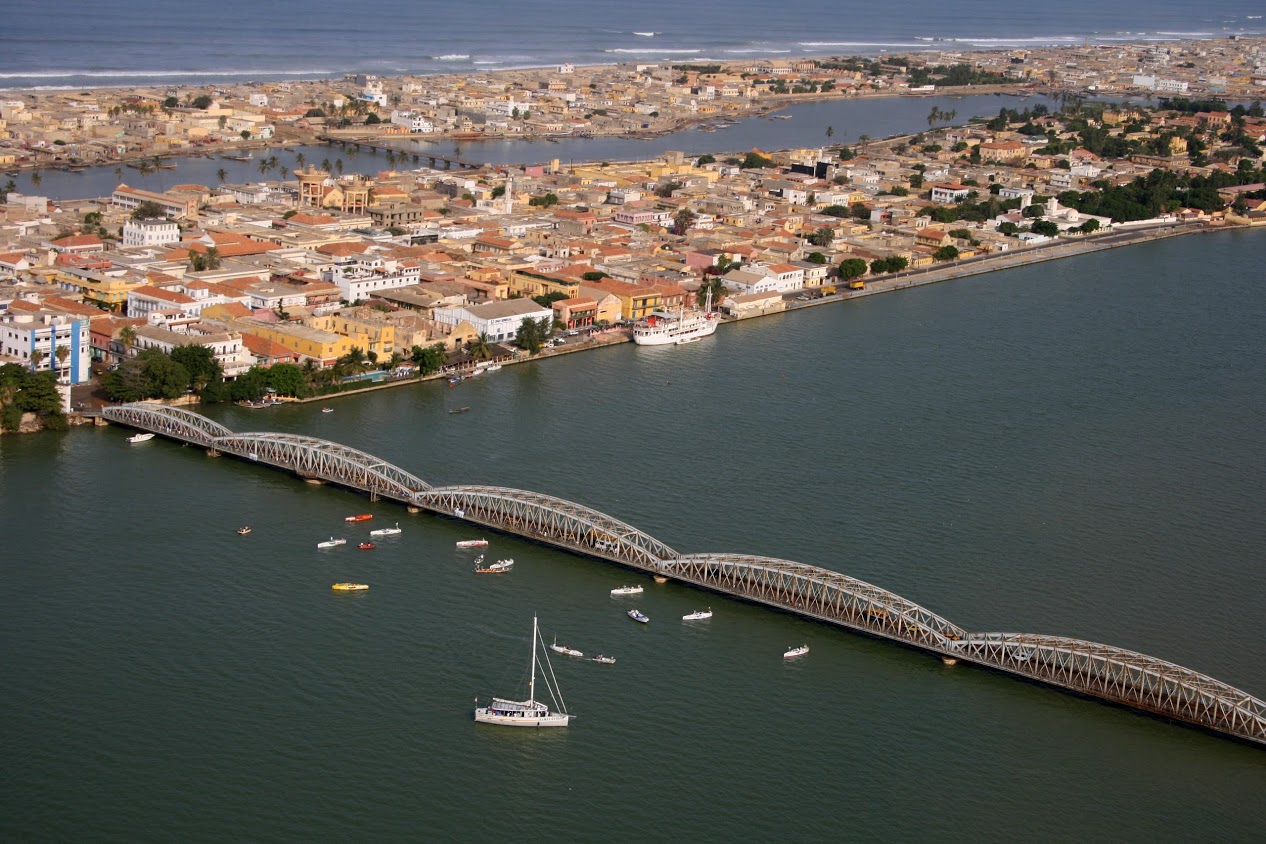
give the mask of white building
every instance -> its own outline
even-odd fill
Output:
[[[31,313],[19,312],[7,314],[0,318],[0,354],[29,367],[34,353],[40,351],[40,360],[35,371],[54,371],[61,383],[78,384],[88,380],[91,348],[88,321],[50,312]],[[66,348],[70,350],[64,362],[56,356],[59,348]]]
[[[165,219],[147,219],[143,220],[130,220],[123,226],[123,237],[122,246],[127,247],[150,247],[179,242],[180,238],[180,227],[176,222]]]
[[[420,283],[421,266],[413,262],[388,261],[381,258],[361,257],[348,262],[336,264],[327,271],[327,280],[339,286],[341,298],[349,303],[367,299],[372,292],[409,286]]]
[[[162,311],[178,311],[195,314],[200,314],[203,304],[180,291],[147,285],[127,291],[127,316],[147,319],[151,313]]]
[[[778,293],[778,279],[761,271],[732,270],[721,277],[724,285],[730,291],[743,294],[754,293]]]
[[[394,125],[405,127],[412,133],[430,133],[434,131],[434,125],[432,121],[421,113],[410,111],[392,110],[390,118],[390,122]]]
[[[210,349],[222,368],[226,380],[232,380],[248,370],[255,362],[254,356],[244,347],[240,333],[224,331],[207,323],[199,323],[189,327],[188,331],[176,331],[155,325],[140,326],[134,329],[135,335],[134,350],[158,349],[167,355],[180,346],[201,345]]]
[[[434,309],[434,320],[438,323],[455,327],[466,321],[477,331],[488,336],[490,342],[512,341],[525,319],[548,319],[551,325],[554,317],[552,309],[542,307],[533,300],[525,298],[500,301],[478,305]]]
[[[266,108],[269,103],[268,95],[264,93],[254,93],[249,96],[249,105],[256,107]]]

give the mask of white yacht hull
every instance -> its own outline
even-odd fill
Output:
[[[713,314],[692,316],[681,319],[670,317],[661,317],[657,325],[640,324],[634,328],[633,339],[635,344],[646,346],[682,344],[697,341],[713,334],[717,328],[718,320]]]
[[[509,714],[495,713],[486,708],[476,708],[474,717],[476,722],[506,726],[521,727],[567,727],[571,716],[559,713],[552,713],[542,716],[536,717],[525,714]]]

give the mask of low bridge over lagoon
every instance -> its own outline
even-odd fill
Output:
[[[437,164],[443,163],[446,169],[477,169],[489,166],[486,162],[472,162],[453,155],[439,154],[417,150],[409,150],[386,142],[369,139],[340,138],[320,135],[316,139],[322,142],[345,147],[354,147],[358,152],[363,148],[368,150],[388,152],[409,158],[416,162],[423,160],[429,161],[431,168],[435,169]]]
[[[963,661],[1181,722],[1266,747],[1266,702],[1216,679],[1166,661],[1129,650],[1071,638],[1032,634],[971,632],[921,606],[884,589],[825,568],[774,558],[728,553],[682,554],[633,526],[584,505],[540,493],[500,487],[471,485],[434,486],[397,466],[351,447],[302,435],[279,433],[237,433],[191,410],[150,403],[133,403],[103,409],[101,415],[107,420],[294,473],[307,480],[327,482],[622,565],[748,601],[763,604],[933,653],[947,662]]]

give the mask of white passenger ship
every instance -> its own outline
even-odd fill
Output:
[[[713,334],[719,323],[719,315],[714,313],[696,311],[682,312],[676,315],[660,311],[656,311],[634,325],[633,332],[633,341],[639,345],[656,345],[683,344],[696,341]]]

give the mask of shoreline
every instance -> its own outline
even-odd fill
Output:
[[[721,320],[719,326],[746,323],[754,319],[785,315],[796,311],[1013,269],[1161,240],[1190,235],[1249,230],[1242,226],[1212,225],[1202,222],[1174,222],[1052,243],[1015,252],[981,257],[952,265],[913,270],[867,282],[867,288],[860,290],[849,290],[807,301],[788,301],[785,310],[754,315],[746,318]],[[477,365],[472,365],[415,378],[406,378],[323,395],[284,398],[283,404],[310,404],[435,381],[474,370]],[[628,330],[610,330],[598,339],[499,362],[503,367],[544,361],[560,356],[598,350],[633,342]],[[105,404],[99,404],[89,413],[68,413],[72,427],[91,423]],[[173,402],[157,401],[162,404],[202,404],[178,399]]]

